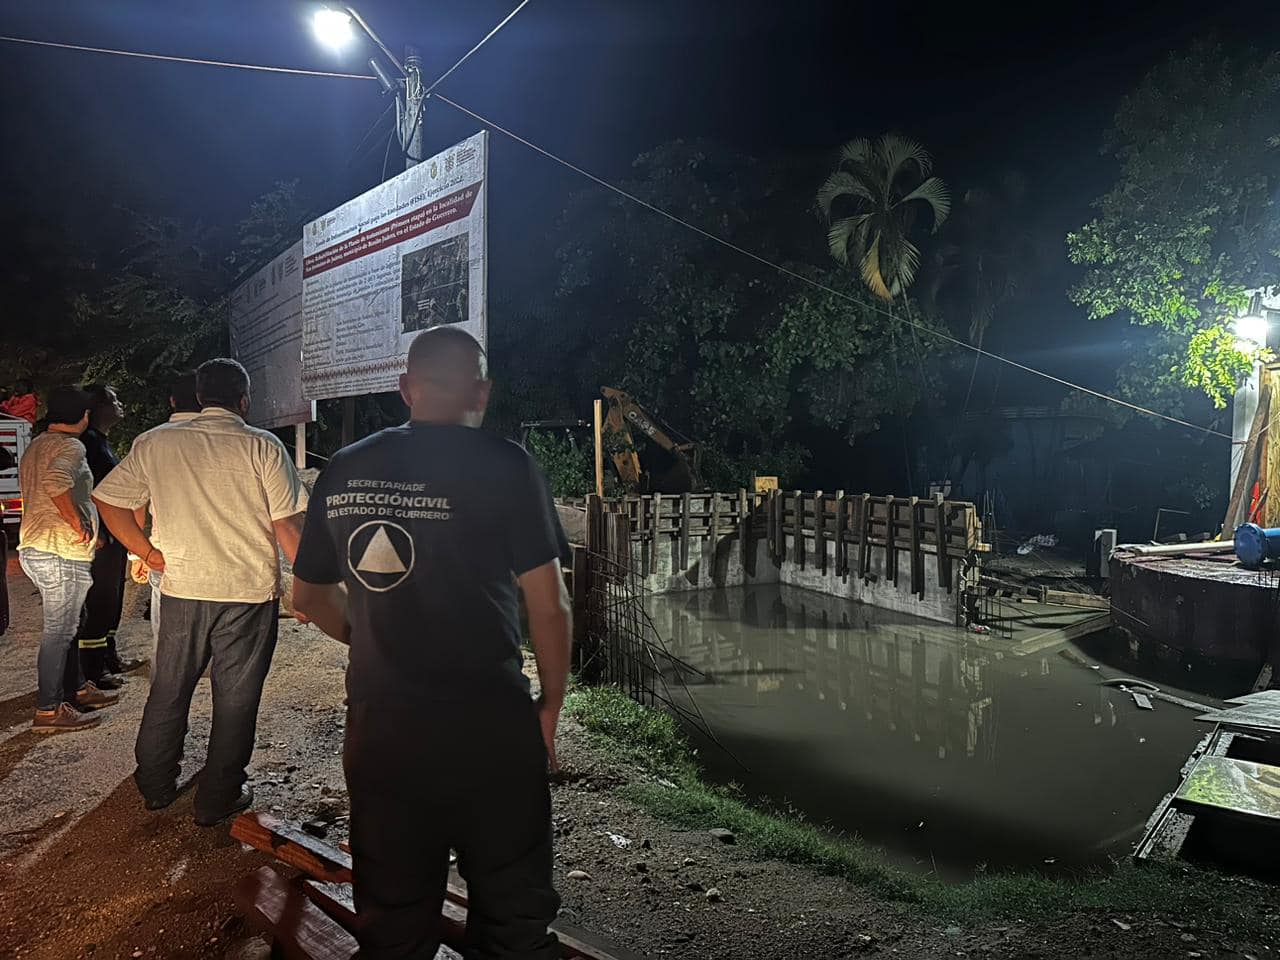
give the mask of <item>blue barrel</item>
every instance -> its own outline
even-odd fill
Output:
[[[1237,528],[1234,535],[1234,551],[1242,565],[1249,569],[1258,569],[1268,560],[1280,559],[1280,528],[1265,529],[1254,523],[1245,523]]]

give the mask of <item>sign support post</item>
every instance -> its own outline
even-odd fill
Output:
[[[594,470],[595,474],[595,491],[597,497],[603,498],[604,492],[602,434],[602,399],[595,399],[593,403]]]

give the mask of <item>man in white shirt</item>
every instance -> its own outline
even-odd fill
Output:
[[[172,382],[169,397],[169,405],[172,412],[167,421],[138,436],[147,437],[152,431],[164,429],[175,424],[188,422],[200,415],[202,409],[196,394],[196,375],[193,370],[178,375]],[[139,584],[148,582],[151,590],[150,617],[153,643],[152,648],[152,661],[154,661],[159,641],[160,603],[160,585],[162,573],[149,569],[139,556],[131,559],[131,576]],[[134,512],[138,523],[143,530],[147,530],[150,542],[163,553],[163,544],[153,518],[148,531],[148,508],[144,506]]]
[[[203,408],[199,417],[136,438],[128,456],[96,489],[93,497],[109,530],[151,569],[162,573],[159,641],[149,696],[137,739],[135,780],[149,810],[167,807],[175,798],[192,691],[210,661],[214,712],[207,758],[195,800],[195,822],[209,827],[253,802],[244,773],[254,745],[257,709],[276,640],[280,575],[279,550],[294,561],[308,496],[284,446],[273,434],[246,425],[243,419],[249,407],[249,378],[243,367],[232,359],[214,359],[197,370],[197,394]],[[164,546],[163,553],[140,528],[135,511],[148,503]]]

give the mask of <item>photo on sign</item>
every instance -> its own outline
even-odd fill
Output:
[[[469,233],[464,233],[421,248],[402,256],[402,328],[405,333],[429,329],[437,326],[467,322],[469,314]]]

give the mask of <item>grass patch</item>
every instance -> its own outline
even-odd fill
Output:
[[[605,754],[635,765],[671,784],[642,782],[623,787],[622,794],[655,817],[686,829],[728,828],[743,846],[758,856],[804,865],[864,887],[882,898],[910,905],[940,919],[969,922],[1051,919],[1072,913],[1106,911],[1109,915],[1161,913],[1229,929],[1234,933],[1274,940],[1277,920],[1275,893],[1262,885],[1185,865],[1147,864],[1139,866],[1127,860],[1076,878],[1049,877],[1035,872],[979,873],[969,881],[954,884],[903,870],[890,863],[876,847],[819,829],[794,814],[756,809],[725,788],[703,782],[693,752],[674,719],[664,712],[644,708],[615,688],[578,688],[567,697],[566,712],[584,725]]]

